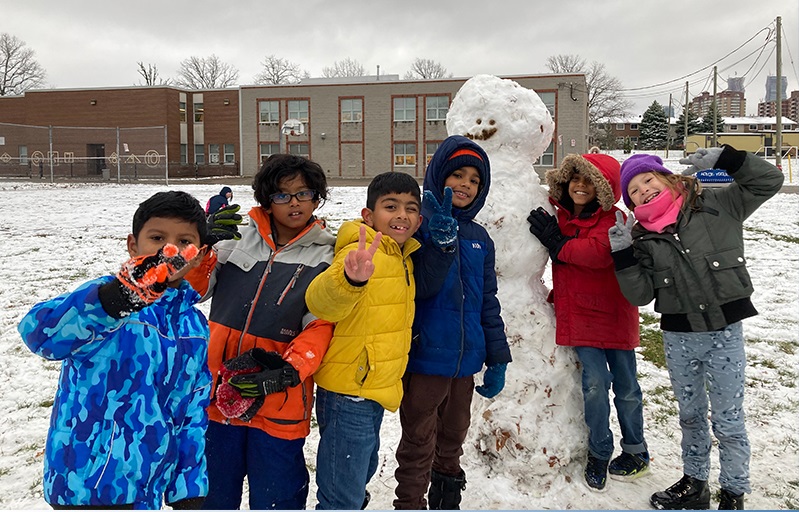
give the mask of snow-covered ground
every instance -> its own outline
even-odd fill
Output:
[[[167,187],[162,184],[53,184],[24,181],[0,181],[0,204],[4,205],[0,225],[0,374],[3,382],[0,408],[0,509],[46,509],[41,487],[44,442],[60,366],[29,353],[15,329],[20,318],[35,302],[47,299],[99,275],[115,272],[126,257],[125,242],[133,213],[140,201]],[[751,470],[753,493],[747,497],[747,509],[799,509],[799,304],[796,293],[799,288],[799,195],[780,193],[753,214],[744,225],[748,266],[756,288],[753,300],[761,315],[744,321],[748,355],[746,413],[752,452]],[[666,372],[643,349],[638,351],[640,381],[644,391],[646,435],[652,457],[651,474],[631,483],[609,482],[607,492],[595,494],[583,486],[581,462],[560,469],[561,477],[552,479],[545,490],[531,477],[523,488],[496,471],[488,471],[477,448],[466,445],[463,463],[469,480],[462,504],[464,509],[648,509],[648,495],[675,482],[681,475],[679,426]],[[395,461],[393,453],[400,436],[398,415],[388,413],[382,429],[381,466],[369,486],[373,509],[390,509],[393,498]],[[335,230],[342,221],[358,216],[365,201],[365,187],[336,187],[319,212]],[[168,188],[189,191],[203,203],[222,186],[173,181]],[[249,185],[233,185],[234,196],[246,211],[254,203]],[[306,444],[308,466],[314,467],[318,435],[314,429]],[[671,152],[665,166],[680,170],[679,152]],[[714,449],[711,486],[718,490],[717,453]],[[652,305],[641,309],[651,329]],[[315,506],[313,477],[308,509]],[[543,277],[549,285],[549,270]],[[627,156],[614,153],[621,161]]]

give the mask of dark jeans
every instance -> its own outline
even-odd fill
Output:
[[[404,395],[400,407],[400,417],[402,433],[396,456],[399,465],[394,474],[398,484],[395,491],[397,498],[393,504],[396,509],[425,509],[427,504],[425,497],[430,481],[431,469],[445,475],[457,475],[461,471],[460,458],[463,453],[462,445],[466,437],[470,423],[470,409],[474,387],[473,376],[457,378],[407,373],[403,378]]]
[[[222,424],[210,420],[207,432],[206,453],[209,477],[209,493],[203,505],[204,510],[230,510],[239,509],[241,504],[244,478],[247,477],[249,486],[249,507],[253,510],[273,509],[286,510],[300,510],[305,508],[308,493],[309,475],[305,462],[303,451],[305,439],[287,440],[276,438],[257,428]]]

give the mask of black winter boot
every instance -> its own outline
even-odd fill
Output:
[[[744,510],[744,493],[736,495],[729,491],[722,489],[720,495],[718,510]]]
[[[710,493],[708,482],[685,475],[679,481],[664,491],[658,492],[653,494],[650,499],[651,505],[657,509],[678,510],[684,509],[705,510],[709,508],[710,504]]]
[[[465,473],[462,469],[458,475],[453,476],[441,474],[434,470],[431,471],[431,483],[428,495],[428,508],[431,510],[460,510],[459,506],[461,501],[461,491],[466,489],[466,483]]]

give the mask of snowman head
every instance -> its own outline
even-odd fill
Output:
[[[511,150],[526,155],[532,161],[541,156],[550,143],[554,130],[554,123],[545,105],[534,91],[523,87],[516,82],[491,75],[476,75],[465,82],[452,101],[446,120],[448,135],[462,135],[475,141],[490,154],[499,150]]]

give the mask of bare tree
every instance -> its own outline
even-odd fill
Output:
[[[348,57],[340,61],[335,62],[333,66],[323,68],[322,73],[323,76],[328,78],[337,77],[347,77],[366,76],[365,67],[356,60],[355,60]]]
[[[430,59],[420,58],[417,57],[412,64],[410,70],[404,76],[404,80],[421,79],[428,79],[451,78],[453,73],[448,73],[446,68],[440,63]]]
[[[224,88],[235,84],[238,79],[239,71],[231,65],[221,61],[214,53],[209,58],[193,56],[181,62],[177,77],[173,83],[178,86],[190,89],[207,89]]]
[[[546,67],[554,73],[582,73],[586,75],[589,118],[589,128],[592,141],[596,136],[600,121],[607,119],[621,118],[627,116],[632,104],[622,96],[623,85],[619,79],[608,74],[604,64],[594,61],[588,65],[584,59],[577,55],[555,55],[547,58]]]
[[[18,95],[32,88],[41,87],[44,83],[46,72],[34,58],[35,52],[27,47],[23,41],[8,33],[1,33],[0,38],[0,96],[13,95]]]
[[[140,80],[137,85],[154,86],[158,85],[163,86],[171,85],[171,80],[161,78],[157,69],[157,65],[147,63],[146,67],[143,62],[138,62],[138,69],[137,71],[141,76],[144,82]]]
[[[269,55],[264,59],[262,71],[255,76],[255,84],[269,84],[274,85],[299,83],[302,79],[310,77],[310,73],[306,70],[301,69],[299,65],[286,59],[277,57],[274,55]]]

